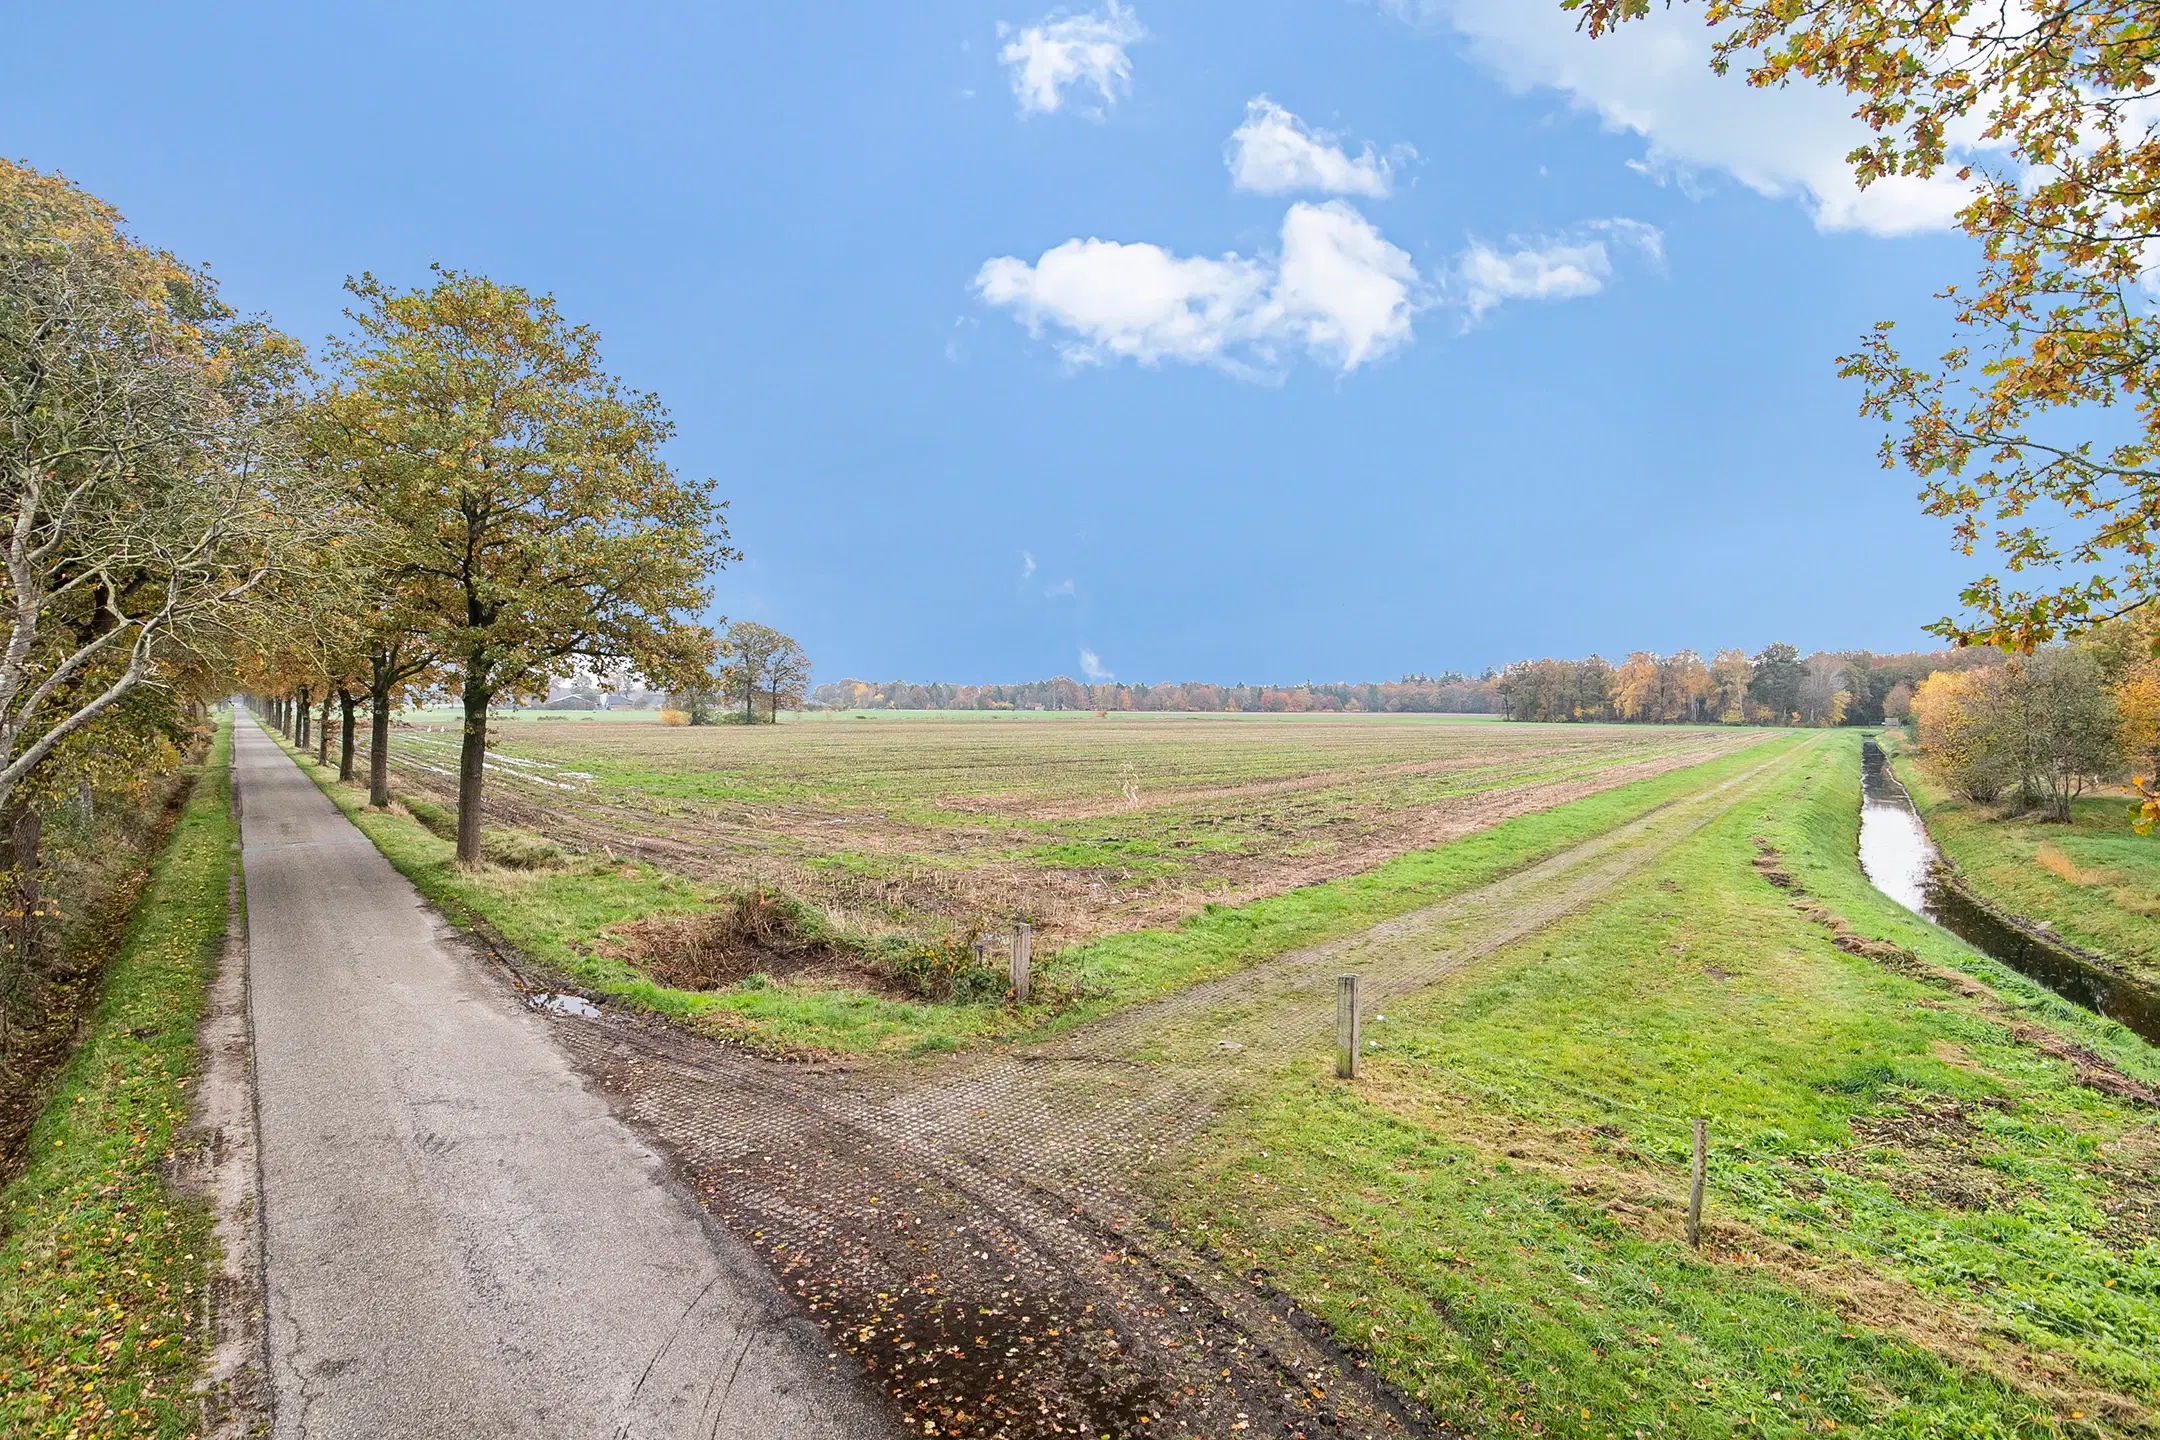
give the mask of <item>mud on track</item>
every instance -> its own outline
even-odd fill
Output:
[[[1497,881],[1344,940],[1297,952],[1032,1047],[853,1070],[766,1063],[649,1020],[562,1018],[557,1033],[582,1067],[646,1136],[673,1151],[712,1211],[767,1258],[782,1288],[800,1297],[834,1345],[865,1363],[917,1433],[961,1436],[1146,1435],[1394,1436],[1448,1434],[1231,1257],[1204,1253],[1153,1222],[1146,1178],[1240,1095],[1288,1072],[1328,1065],[1335,974],[1355,969],[1375,1010],[1592,903],[1753,792],[1757,782],[1802,760],[1787,754]]]

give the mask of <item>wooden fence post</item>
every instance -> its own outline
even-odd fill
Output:
[[[1359,995],[1360,981],[1356,974],[1338,975],[1337,1038],[1337,1074],[1340,1079],[1355,1079],[1358,1072],[1360,1039]]]
[[[1026,1004],[1029,996],[1031,948],[1031,927],[1026,921],[1015,921],[1010,966],[1011,985],[1016,1004]]]
[[[1700,1226],[1705,1184],[1706,1162],[1706,1121],[1698,1116],[1693,1122],[1693,1144],[1691,1186],[1686,1225],[1686,1240],[1692,1248],[1700,1249]]]

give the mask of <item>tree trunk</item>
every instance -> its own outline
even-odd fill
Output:
[[[341,710],[341,738],[340,761],[338,779],[342,782],[350,782],[354,775],[356,713],[358,698],[349,688],[341,684],[338,694]]]
[[[387,807],[391,802],[387,773],[390,743],[391,699],[392,682],[378,673],[371,685],[370,703],[371,707],[369,805],[378,809]]]
[[[330,720],[332,710],[333,696],[326,691],[321,702],[318,729],[320,733],[317,742],[318,755],[317,760],[318,765],[327,766],[331,741]]]
[[[309,687],[303,687],[298,691],[293,707],[292,724],[288,736],[295,746],[304,751],[308,744],[308,720],[311,708],[311,691]]]
[[[41,955],[40,898],[38,875],[42,820],[33,809],[15,810],[4,831],[8,848],[7,871],[13,915],[4,928],[6,953],[0,956],[0,1054],[5,1052],[15,1009],[26,1006]]]
[[[481,859],[484,764],[487,736],[487,708],[492,694],[483,682],[468,674],[463,691],[464,716],[459,771],[456,859],[463,864],[476,864]]]

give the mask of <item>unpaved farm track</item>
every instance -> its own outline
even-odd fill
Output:
[[[767,1062],[653,1022],[618,1016],[557,1021],[560,1039],[631,1123],[676,1155],[713,1212],[762,1253],[838,1346],[858,1356],[922,1434],[1011,1437],[1063,1435],[1434,1435],[1448,1433],[1264,1284],[1152,1223],[1144,1177],[1243,1093],[1288,1071],[1327,1065],[1335,974],[1354,969],[1376,1009],[1595,902],[1807,754],[1787,753],[1499,880],[1339,942],[1299,951],[1034,1046],[958,1058],[848,1070]]]

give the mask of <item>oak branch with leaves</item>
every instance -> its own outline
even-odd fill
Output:
[[[1847,91],[1873,138],[1848,157],[1862,187],[1888,177],[1954,174],[1972,188],[1958,221],[1981,246],[1978,274],[1943,291],[1957,327],[1954,345],[1929,362],[1904,355],[1884,322],[1840,365],[1865,385],[1863,411],[1893,427],[1882,456],[1917,475],[1926,512],[1950,519],[1964,553],[1991,547],[2000,566],[1963,590],[1966,613],[1930,627],[1952,640],[2024,651],[2152,604],[2160,595],[2154,528],[2160,514],[2160,321],[2153,283],[2160,228],[2160,25],[2148,0],[1709,0],[1701,14],[1718,32],[1713,62],[1721,72],[1738,63],[1755,87],[1802,81]],[[1594,35],[1650,15],[1652,0],[1559,0]]]
[[[594,331],[564,321],[550,297],[441,268],[428,288],[401,292],[367,275],[349,283],[355,334],[329,349],[338,374],[322,401],[342,467],[389,538],[384,574],[411,615],[410,644],[438,659],[458,687],[464,713],[459,778],[457,858],[469,864],[479,859],[489,704],[538,694],[576,658],[627,662],[661,686],[704,671],[712,661],[712,636],[693,620],[707,602],[706,578],[731,558],[723,512],[706,483],[685,482],[659,457],[672,425],[656,397],[627,388],[602,368]]]

